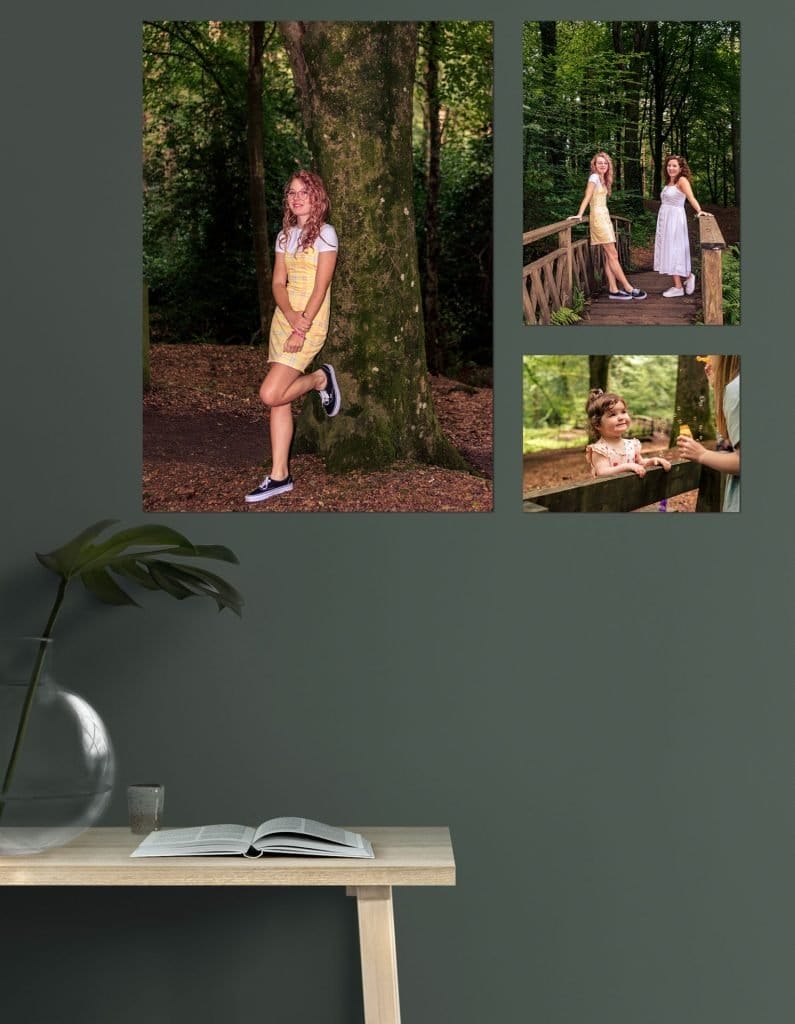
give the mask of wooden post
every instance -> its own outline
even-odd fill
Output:
[[[573,264],[572,241],[572,229],[569,225],[558,233],[558,242],[559,248],[565,250],[562,272],[562,295],[563,305],[570,308],[572,303],[573,293]]]
[[[702,251],[702,294],[704,321],[705,325],[723,325],[722,270],[722,254],[726,247],[724,238],[714,217],[698,217],[701,253]]]
[[[701,466],[696,512],[709,512],[720,511],[722,507],[723,492],[725,483],[724,475],[718,471],[709,467]]]

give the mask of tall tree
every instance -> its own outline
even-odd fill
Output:
[[[611,355],[588,355],[589,379],[589,388],[600,388],[606,392],[608,389],[608,377]]]
[[[678,359],[676,389],[671,431],[670,444],[674,445],[682,424],[688,424],[694,437],[700,440],[715,438],[715,428],[710,414],[709,397],[709,385],[701,363],[693,355],[680,355]]]
[[[306,402],[297,433],[296,446],[322,454],[330,471],[380,467],[404,457],[464,468],[465,462],[443,435],[435,416],[427,374],[412,191],[412,96],[417,50],[417,24],[405,22],[292,22],[279,23],[299,93],[310,148],[333,201],[332,219],[341,239],[340,256],[334,281],[332,324],[322,357],[334,363],[344,396],[343,413],[329,421]]]
[[[249,166],[249,192],[258,298],[261,340],[267,338],[270,320],[274,310],[272,291],[271,254],[269,245],[265,185],[263,122],[263,76],[262,63],[264,48],[264,22],[249,22],[248,72],[247,79],[247,103],[248,123],[247,142]]]

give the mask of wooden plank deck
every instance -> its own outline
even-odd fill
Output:
[[[632,284],[648,293],[646,300],[618,301],[609,299],[606,287],[592,297],[586,308],[583,324],[600,326],[627,325],[689,325],[694,323],[702,305],[700,282],[697,274],[695,293],[677,298],[664,298],[661,293],[673,284],[671,278],[651,271],[629,273],[628,277]]]

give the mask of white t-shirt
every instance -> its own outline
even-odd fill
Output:
[[[318,252],[338,251],[338,238],[335,229],[330,225],[325,223],[321,226],[319,234],[313,243],[313,248]],[[293,226],[289,230],[285,245],[284,233],[280,231],[276,240],[276,251],[295,253],[299,244],[302,228],[298,226]]]
[[[594,172],[589,177],[588,181],[595,184],[598,188],[602,183],[601,179],[598,173]]]

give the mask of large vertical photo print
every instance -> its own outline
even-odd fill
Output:
[[[527,325],[732,325],[740,323],[740,25],[731,21],[549,21],[524,24],[523,319]]]
[[[490,511],[492,507],[492,24],[487,22],[158,22],[143,24],[143,508],[147,511]]]

